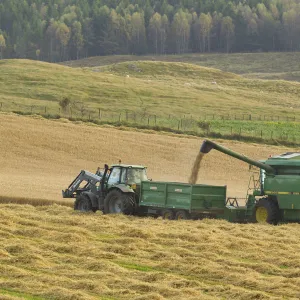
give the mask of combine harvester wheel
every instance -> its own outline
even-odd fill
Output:
[[[275,225],[278,223],[279,217],[279,209],[277,204],[274,200],[267,198],[261,198],[258,202],[256,206],[255,213],[255,221],[258,223],[267,223]]]

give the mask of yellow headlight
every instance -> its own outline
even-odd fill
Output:
[[[132,189],[136,189],[136,184],[132,184],[131,187]]]

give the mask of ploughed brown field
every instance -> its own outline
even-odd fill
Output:
[[[5,114],[0,114],[0,196],[56,200],[61,200],[61,190],[67,187],[82,168],[94,172],[98,166],[103,167],[105,163],[111,164],[116,163],[121,159],[122,163],[147,165],[148,169],[148,176],[154,180],[188,182],[193,164],[201,146],[203,139],[147,132],[129,131],[83,124],[75,124],[68,121],[57,121]],[[197,183],[203,183],[228,186],[228,196],[245,197],[247,190],[250,172],[247,164],[213,150],[205,156],[202,161]],[[221,144],[255,159],[266,159],[269,155],[282,153],[290,149],[284,147],[270,146],[219,140]]]

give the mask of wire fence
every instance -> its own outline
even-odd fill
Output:
[[[176,119],[182,122],[189,119],[194,120],[212,121],[216,120],[248,121],[261,121],[284,122],[300,122],[300,116],[288,114],[288,115],[258,114],[247,114],[243,113],[235,114],[211,114],[203,113],[199,115],[185,114],[175,116],[171,114],[165,115],[159,115],[137,112],[126,110],[118,112],[114,111],[110,111],[102,108],[88,107],[83,103],[79,103],[76,107],[69,107],[64,111],[56,102],[53,106],[45,105],[28,105],[19,103],[11,102],[8,104],[0,101],[0,111],[16,111],[29,112],[33,114],[57,114],[72,117],[77,117],[95,119],[112,119],[122,121],[127,120],[135,121],[147,119],[152,119],[157,120],[157,118],[170,119]]]
[[[0,111],[7,112],[14,112],[20,114],[27,114],[31,115],[35,114],[50,118],[67,118],[71,120],[76,120],[89,121],[103,124],[103,123],[123,125],[160,130],[166,130],[178,133],[187,133],[202,136],[216,136],[235,139],[248,138],[255,140],[259,139],[264,140],[288,141],[296,144],[300,143],[300,117],[294,116],[255,115],[253,114],[224,114],[206,114],[198,115],[184,114],[180,116],[176,116],[171,114],[151,114],[146,111],[131,111],[127,110],[121,111],[110,111],[102,108],[88,107],[83,103],[74,107],[68,107],[64,109],[56,103],[52,105],[28,105],[11,102],[8,104],[0,101]],[[272,123],[282,123],[281,127]],[[292,129],[290,124],[293,123]]]

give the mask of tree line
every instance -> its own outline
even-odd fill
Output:
[[[300,51],[300,0],[157,0],[6,0],[1,0],[0,7],[0,58],[27,58],[55,62],[92,56],[118,54],[157,54],[179,54],[195,52],[240,52],[263,51]]]

